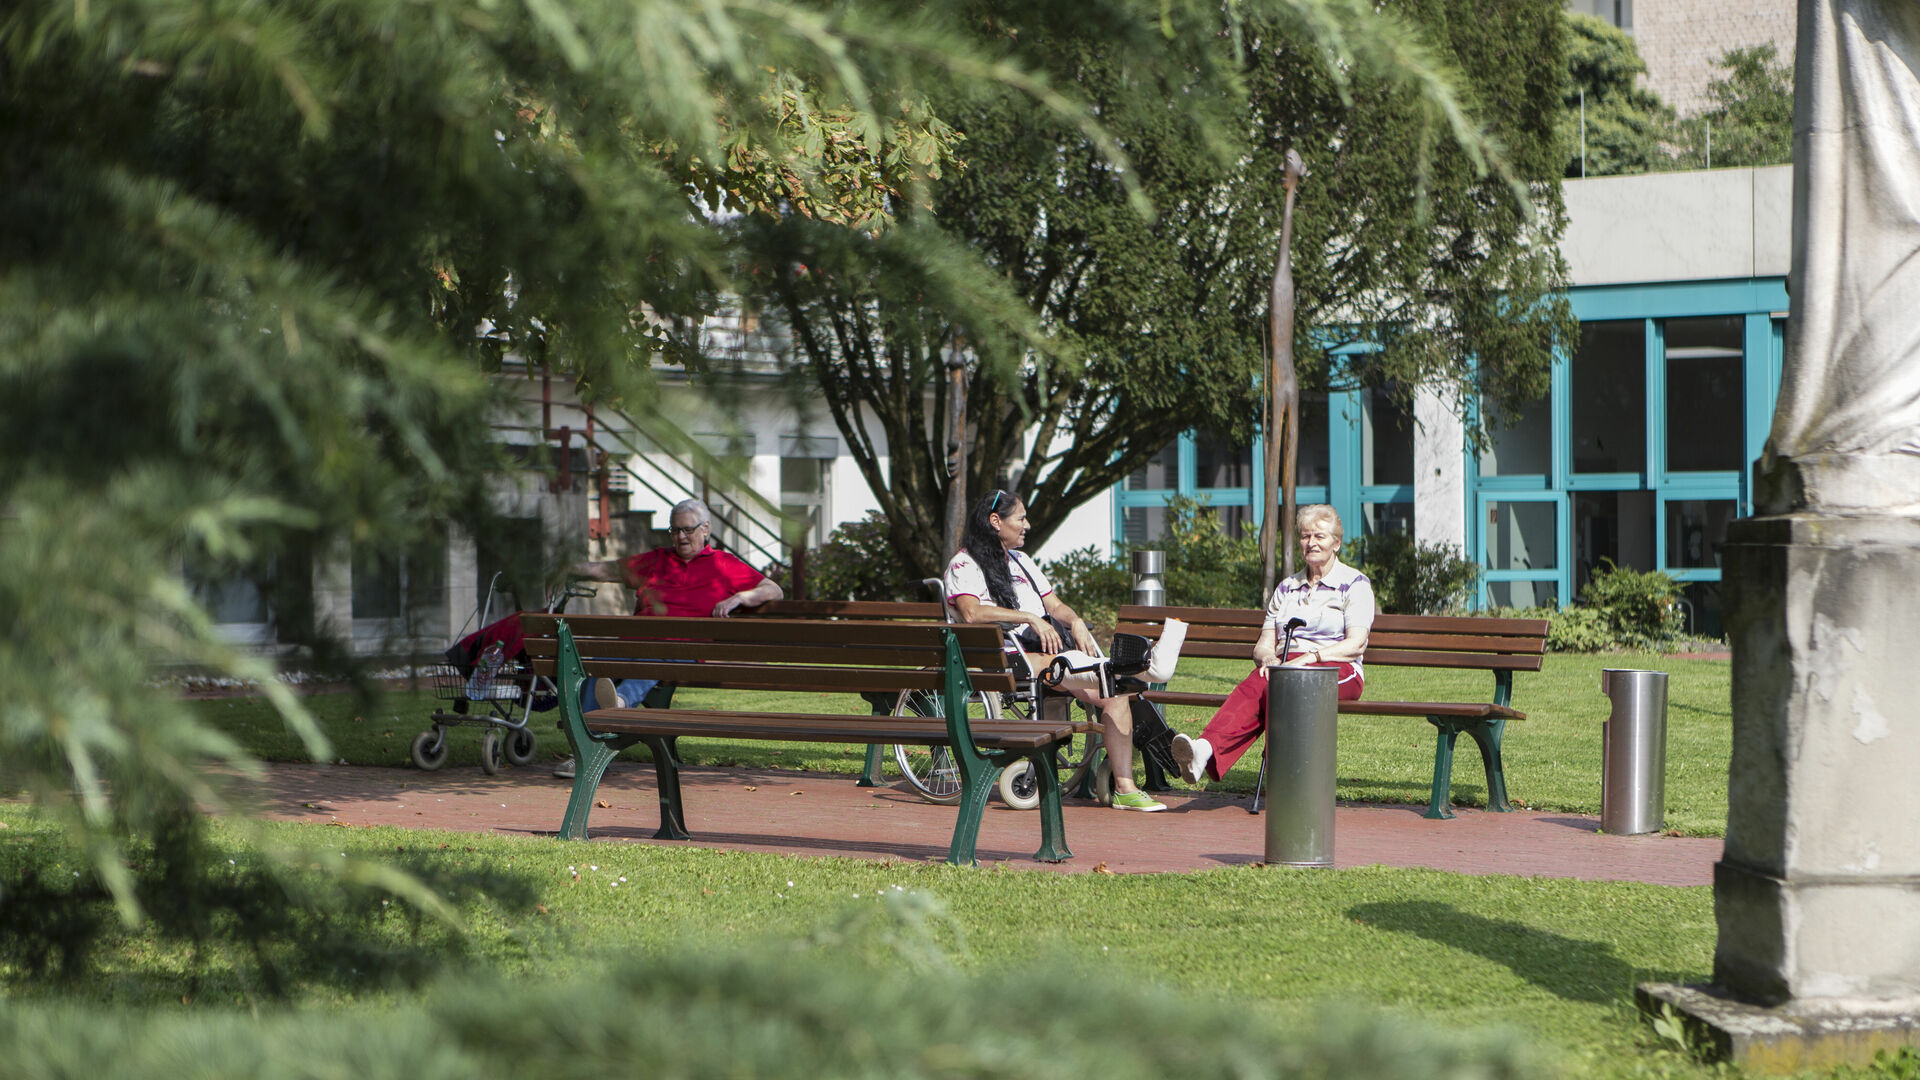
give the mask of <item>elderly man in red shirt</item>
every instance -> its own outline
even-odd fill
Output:
[[[700,500],[688,499],[675,505],[669,517],[670,546],[637,554],[621,561],[583,562],[572,567],[573,575],[582,579],[624,583],[636,592],[635,614],[683,617],[725,617],[738,607],[758,605],[784,596],[779,584],[734,555],[710,546],[711,512]],[[598,702],[613,681],[604,679],[591,682],[583,689],[583,709],[637,706],[659,680],[628,679],[611,686],[617,701]],[[570,758],[555,769],[555,775],[571,779],[575,763]]]

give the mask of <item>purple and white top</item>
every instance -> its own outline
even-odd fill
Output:
[[[1284,636],[1284,624],[1297,616],[1307,622],[1293,634],[1294,651],[1309,651],[1344,641],[1351,626],[1370,628],[1376,612],[1376,603],[1370,582],[1361,572],[1336,560],[1318,584],[1308,584],[1305,570],[1279,583],[1267,607],[1264,628],[1273,630],[1277,649]],[[1362,667],[1358,659],[1351,664],[1357,672]]]

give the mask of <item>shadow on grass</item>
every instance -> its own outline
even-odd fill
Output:
[[[1679,972],[1651,972],[1633,967],[1617,956],[1610,944],[1573,938],[1516,922],[1469,914],[1447,904],[1429,901],[1396,901],[1355,905],[1346,912],[1351,919],[1377,929],[1413,935],[1502,964],[1527,981],[1567,1001],[1604,1004],[1621,1002],[1638,980],[1681,980]]]

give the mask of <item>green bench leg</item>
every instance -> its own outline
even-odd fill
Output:
[[[654,836],[659,839],[680,840],[692,839],[684,824],[684,813],[679,780],[679,764],[670,745],[673,740],[669,737],[649,736],[643,740],[652,753],[656,770],[661,825]]]
[[[882,775],[882,752],[884,748],[882,744],[868,744],[862,772],[856,786],[866,788],[884,787]]]
[[[882,774],[882,753],[885,748],[884,744],[868,744],[862,771],[856,787],[873,788],[884,786]],[[871,715],[878,717],[888,716],[893,713],[900,695],[896,693],[868,691],[861,694],[870,706]]]
[[[1475,741],[1479,748],[1485,768],[1488,786],[1488,809],[1497,812],[1511,812],[1512,808],[1509,802],[1505,783],[1501,749],[1505,717],[1469,727],[1468,733]]]
[[[1438,729],[1436,746],[1435,765],[1429,807],[1423,816],[1430,819],[1453,819],[1455,815],[1450,808],[1450,784],[1455,744],[1459,732],[1458,727],[1443,718],[1429,717],[1429,721]]]
[[[1453,718],[1428,717],[1438,730],[1434,779],[1429,807],[1424,816],[1437,819],[1455,817],[1450,808],[1450,784],[1456,739],[1463,731],[1472,738],[1479,749],[1487,777],[1487,809],[1496,812],[1510,812],[1512,808],[1507,795],[1501,749],[1505,718],[1488,721],[1480,720],[1465,721]]]
[[[1000,767],[986,766],[963,770],[963,788],[957,809],[958,815],[947,862],[956,866],[977,866],[976,852],[978,835],[986,805],[1001,771]]]
[[[1049,750],[1028,757],[1041,783],[1039,809],[1042,827],[1042,844],[1034,856],[1035,861],[1058,862],[1072,858],[1072,853],[1064,840],[1064,825],[1061,807],[1061,794],[1057,771],[1053,758],[1053,750]]]
[[[594,803],[598,785],[608,767],[622,747],[614,742],[592,739],[583,746],[574,746],[576,765],[575,777],[559,835],[566,839],[587,839],[587,820]]]

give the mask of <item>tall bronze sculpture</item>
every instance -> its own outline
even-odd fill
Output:
[[[1286,153],[1282,234],[1270,296],[1269,336],[1272,358],[1268,379],[1269,408],[1266,429],[1266,488],[1260,544],[1263,556],[1262,598],[1270,596],[1276,584],[1276,548],[1280,557],[1279,576],[1291,576],[1294,562],[1293,527],[1299,427],[1299,389],[1293,355],[1295,302],[1290,253],[1292,215],[1299,182],[1307,173],[1299,152],[1291,149]]]

